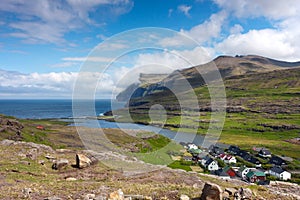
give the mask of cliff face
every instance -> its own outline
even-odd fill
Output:
[[[176,90],[176,92],[181,92],[191,88],[195,88],[206,84],[202,76],[208,77],[211,81],[215,80],[213,67],[216,66],[220,73],[222,78],[226,78],[229,77],[255,73],[261,73],[289,68],[300,67],[300,62],[290,62],[280,61],[259,56],[251,55],[247,56],[237,56],[233,57],[229,56],[220,56],[208,63],[181,70],[177,70],[168,75],[164,74],[141,74],[140,78],[141,84],[137,84],[131,85],[117,96],[117,100],[123,101],[127,101],[130,99],[145,97],[168,89],[171,90]]]

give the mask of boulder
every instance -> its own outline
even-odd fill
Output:
[[[231,196],[235,195],[234,194],[237,190],[234,188],[225,188],[225,191],[228,192],[229,195]]]
[[[222,193],[223,193],[222,189],[218,185],[211,183],[205,183],[205,185],[204,185],[200,199],[203,200],[222,200]]]
[[[43,200],[63,200],[59,197],[53,196],[52,197],[48,197]]]
[[[223,200],[230,200],[230,194],[226,191],[224,191],[222,195],[223,196]]]
[[[79,153],[77,154],[76,155],[76,167],[81,169],[84,168],[88,167],[93,164],[97,162],[97,161],[94,157],[85,155],[86,154]]]
[[[112,192],[109,196],[109,200],[124,200],[124,194],[122,190],[120,188],[119,190]]]
[[[183,194],[180,196],[180,200],[190,200],[190,199],[187,195]]]
[[[30,188],[25,188],[22,190],[22,194],[23,193],[25,198],[29,198],[30,194],[32,193],[32,189]]]
[[[252,193],[251,189],[247,188],[240,188],[240,193],[243,200],[248,200],[252,199]]]
[[[69,162],[67,159],[62,159],[54,161],[53,166],[52,164],[52,169],[57,170],[59,170],[68,166]]]
[[[91,198],[91,200],[95,199],[96,195],[94,194],[87,194],[84,196],[84,200],[90,200]]]

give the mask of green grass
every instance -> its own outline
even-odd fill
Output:
[[[175,161],[171,163],[167,166],[173,169],[181,169],[187,171],[192,171],[192,169],[190,167],[190,163],[184,163],[181,161]]]

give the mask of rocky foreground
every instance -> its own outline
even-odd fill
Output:
[[[184,200],[191,199],[300,199],[300,187],[294,184],[275,182],[270,186],[266,187],[251,185],[238,181],[225,181],[206,175],[200,175],[194,172],[187,172],[180,170],[174,170],[164,167],[146,173],[132,174],[127,174],[121,169],[113,169],[108,167],[101,162],[102,153],[84,150],[58,149],[55,150],[49,146],[30,142],[25,142],[9,140],[4,140],[0,142],[0,154],[1,158],[0,165],[0,199],[47,199],[51,200],[66,199],[114,199],[118,200],[125,199],[180,199]],[[126,158],[113,152],[108,153],[106,152],[105,156],[126,162]],[[138,161],[128,160],[131,164]]]

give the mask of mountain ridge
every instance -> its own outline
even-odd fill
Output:
[[[150,95],[159,91],[162,91],[168,88],[172,90],[172,88],[186,90],[186,88],[181,86],[187,84],[187,80],[191,88],[199,87],[206,84],[203,78],[203,76],[209,77],[209,79],[214,78],[214,73],[218,72],[214,68],[216,67],[220,74],[223,79],[228,77],[241,75],[255,73],[260,73],[278,70],[300,67],[300,62],[291,62],[281,61],[261,56],[253,55],[247,55],[245,56],[241,55],[234,56],[236,57],[222,55],[205,64],[199,65],[184,69],[180,70],[176,70],[160,81],[146,85],[138,84],[136,83],[131,85],[123,91],[117,95],[117,100],[127,101],[131,98],[138,98]]]

